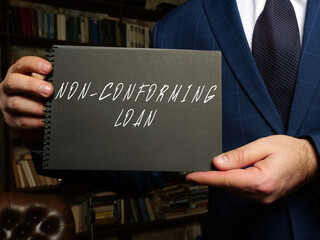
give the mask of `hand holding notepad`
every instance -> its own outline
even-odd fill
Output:
[[[52,68],[50,63],[43,59],[36,57],[23,57],[10,67],[4,80],[0,84],[0,107],[3,116],[7,124],[14,132],[17,136],[25,140],[30,140],[41,139],[43,134],[43,126],[44,124],[43,119],[44,115],[43,110],[43,103],[46,98],[51,96],[53,92],[53,87],[39,76],[49,74]]]

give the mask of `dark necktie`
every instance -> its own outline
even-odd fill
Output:
[[[293,97],[294,93],[300,54],[300,42],[299,31],[297,22],[295,12],[290,0],[267,0],[263,11],[260,15],[256,23],[253,36],[252,49],[252,53],[262,77],[273,101],[284,123],[287,127]]]

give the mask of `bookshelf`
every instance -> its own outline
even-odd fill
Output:
[[[124,38],[125,32],[121,30],[118,42],[115,44],[106,44],[94,43],[90,41],[85,42],[69,40],[64,40],[58,39],[56,32],[53,38],[45,36],[33,36],[18,32],[17,26],[26,22],[21,20],[17,23],[13,13],[13,7],[32,9],[32,10],[39,9],[47,13],[53,12],[56,16],[59,13],[67,16],[71,15],[70,12],[75,11],[75,15],[84,12],[91,18],[98,18],[107,17],[117,21],[120,24],[124,24],[131,20],[137,25],[148,21],[148,28],[151,30],[150,22],[154,22],[166,14],[166,13],[147,10],[130,5],[123,4],[122,1],[103,0],[58,0],[54,1],[48,0],[31,0],[27,1],[13,0],[4,0],[0,2],[0,26],[1,66],[0,70],[2,80],[4,78],[8,68],[19,58],[22,56],[31,54],[45,57],[45,50],[54,44],[81,45],[90,45],[118,46],[123,47],[127,46]],[[2,162],[6,163],[6,168],[12,172],[12,164],[9,160],[13,158],[12,150],[17,141],[19,145],[19,139],[16,139],[6,126],[2,125],[1,137],[3,140],[3,158],[7,160]],[[12,174],[6,174],[5,189],[8,190],[14,189]],[[15,29],[11,26],[14,25]]]
[[[89,186],[77,185],[66,185],[55,192],[72,205],[77,205],[84,206],[85,204],[90,205],[88,194],[83,196],[84,192],[93,194],[91,196],[96,196],[96,200],[92,200],[92,205],[100,207],[109,206],[108,197],[113,198],[116,211],[115,215],[120,217],[113,222],[107,225],[94,224],[93,231],[96,236],[116,236],[119,240],[123,239],[127,240],[132,238],[133,235],[145,234],[153,234],[158,231],[167,232],[176,231],[176,228],[183,228],[188,225],[193,224],[197,224],[201,226],[201,231],[204,230],[206,219],[206,214],[200,206],[197,213],[195,210],[194,203],[191,199],[197,199],[202,202],[203,196],[207,194],[205,191],[195,197],[195,194],[185,194],[188,195],[187,200],[191,203],[186,206],[180,206],[180,209],[173,205],[174,211],[179,210],[178,216],[166,218],[162,216],[163,211],[157,197],[158,191],[172,191],[172,187],[178,183],[181,185],[174,189],[177,189],[184,185],[185,191],[189,191],[189,186],[186,186],[182,179],[184,177],[175,175],[169,178],[172,179],[166,184],[171,190],[167,190],[157,189],[145,195],[139,195],[117,194],[107,193],[100,189],[90,188]],[[139,199],[143,204],[139,206],[146,207],[145,199],[150,199],[155,217],[156,218],[151,219],[149,211],[146,210],[149,219],[145,220],[142,216],[138,217],[138,223],[134,218],[134,210],[138,215],[142,215],[142,211],[138,205]],[[81,232],[77,234],[77,239],[87,239],[90,234],[90,226],[87,226],[87,231]],[[97,200],[97,196],[104,197],[105,193],[108,195],[103,204]],[[105,221],[112,221],[112,218],[111,218]],[[79,212],[84,213],[81,209]],[[69,196],[73,196],[72,200]],[[193,210],[193,214],[189,213]],[[83,217],[78,218],[83,220]],[[133,207],[132,202],[135,206]]]
[[[59,44],[93,46],[102,45],[116,47],[145,47],[149,44],[139,45],[138,41],[128,40],[132,30],[136,34],[134,39],[147,38],[147,31],[152,29],[152,24],[167,13],[148,10],[125,4],[121,1],[111,0],[30,0],[26,1],[10,0],[2,0],[0,4],[0,15],[1,79],[5,77],[7,69],[19,58],[24,55],[34,54],[43,57],[45,53],[44,49],[48,49],[52,44]],[[57,19],[58,13],[67,16],[79,16],[83,13],[86,18],[92,18],[102,22],[104,18],[112,21],[118,29],[116,40],[112,42],[92,41],[91,37],[81,38],[81,30],[77,34],[79,38],[75,40],[70,37],[58,35],[56,27],[54,36],[36,34],[28,34],[17,29],[19,24],[13,9],[17,10],[22,7],[33,10],[40,10],[46,13],[53,13]],[[1,117],[0,144],[1,149],[0,166],[3,170],[0,174],[4,179],[0,179],[4,184],[0,186],[0,191],[15,191],[40,192],[44,193],[53,191],[67,201],[73,206],[77,216],[85,204],[90,204],[90,193],[98,193],[97,189],[92,189],[88,186],[70,186],[64,183],[47,185],[34,182],[24,183],[33,185],[21,187],[21,179],[17,180],[16,163],[30,164],[28,159],[21,158],[21,153],[18,157],[13,150],[21,145],[21,140],[15,137],[4,123]],[[115,236],[119,239],[132,239],[132,234],[159,229],[169,229],[173,226],[182,226],[191,222],[204,222],[205,216],[205,211],[193,214],[187,214],[167,219],[158,217],[158,213],[154,212],[155,219],[148,214],[148,219],[133,219],[134,205],[139,203],[146,206],[146,201],[153,202],[155,192],[150,195],[139,196],[125,195],[116,195],[115,209],[120,209],[117,214],[122,216],[114,219],[107,219],[113,222],[98,225],[93,227],[95,236],[103,236],[108,235]],[[90,228],[87,228],[77,234],[77,239],[90,239]],[[100,213],[101,218],[107,213]],[[141,209],[136,211],[141,215]]]

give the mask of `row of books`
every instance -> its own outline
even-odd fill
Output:
[[[10,7],[9,15],[10,19],[10,31],[22,35],[34,37],[54,39],[66,41],[87,43],[99,45],[135,47],[149,47],[151,44],[151,33],[154,23],[124,18],[122,19],[110,17],[106,14],[85,12],[74,10],[52,8],[44,5],[34,4],[27,7],[14,5]]]
[[[60,184],[60,182],[58,179],[52,178],[46,176],[38,175],[36,171],[30,154],[26,154],[28,155],[22,155],[18,158],[13,158],[13,168],[15,183],[17,188],[32,188],[41,187],[56,186]]]
[[[154,198],[154,206],[156,210],[156,214],[157,218],[164,219],[171,219],[189,216],[193,215],[202,214],[207,212],[208,196],[208,187],[206,186],[193,184],[191,183],[178,181],[174,180],[175,181],[168,181],[162,189],[155,190]]]
[[[118,194],[111,192],[97,192],[99,193],[94,193],[86,199],[80,202],[76,202],[70,204],[72,212],[74,216],[76,233],[88,231],[92,227],[101,227],[110,225],[115,224],[124,224],[124,199],[118,198]]]
[[[92,194],[90,204],[91,210],[93,214],[93,222],[94,226],[98,226],[102,225],[111,224],[117,223],[122,224],[124,223],[124,200],[120,198],[119,199],[117,194],[112,192],[97,192],[99,193],[94,193]]]
[[[122,18],[124,26],[123,29],[126,31],[123,33],[123,37],[126,48],[127,47],[146,48],[151,47],[152,43],[152,30],[154,26],[155,23],[151,22],[140,21],[135,19]]]
[[[91,223],[93,227],[99,227],[108,226],[114,224],[125,224],[124,207],[124,199],[119,198],[117,194],[110,192],[101,192],[92,194],[90,202],[89,198],[83,201],[70,204],[74,216],[75,222],[75,228],[77,233],[90,230]],[[130,203],[131,223],[143,223],[153,221],[157,218],[156,217],[152,202],[152,200],[148,197],[141,197],[137,198],[133,198],[129,199]]]
[[[152,200],[148,197],[140,197],[138,198],[134,198],[130,199],[131,213],[131,223],[137,223],[150,222],[155,220],[156,218],[154,208],[152,202]]]
[[[76,233],[84,232],[89,231],[90,227],[90,221],[89,208],[88,201],[84,200],[84,201],[72,203],[70,205],[71,210],[73,214],[75,226],[75,229]]]

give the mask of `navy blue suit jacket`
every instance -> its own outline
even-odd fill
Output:
[[[285,134],[295,137],[309,136],[313,141],[317,150],[320,150],[320,91],[319,87],[320,71],[320,0],[308,0],[301,59],[295,92],[288,129],[284,126],[260,75],[247,42],[235,0],[191,0],[174,10],[158,22],[154,30],[153,42],[155,48],[214,50],[222,51],[223,143],[223,152],[239,147],[259,138],[276,134]],[[320,239],[320,214],[317,210],[316,204],[320,204],[319,196],[313,186],[306,186],[293,194],[268,206],[263,206],[232,194],[224,190],[211,189],[208,226],[210,239]]]
[[[305,24],[303,45],[296,88],[288,130],[286,130],[262,80],[252,56],[243,29],[235,0],[192,0],[177,8],[157,23],[153,33],[154,48],[222,50],[223,112],[223,152],[239,147],[259,138],[276,134],[285,134],[296,137],[308,136],[312,139],[318,152],[320,148],[320,91],[319,87],[320,71],[320,0],[308,0],[307,15]],[[310,185],[300,189],[291,195],[268,206],[263,206],[246,199],[234,195],[224,189],[211,189],[210,194],[208,228],[208,238],[214,239],[320,239],[320,213],[318,207],[320,203],[320,197],[316,187]],[[41,155],[34,154],[34,161],[39,171],[43,174],[54,176],[79,182],[84,182],[96,185],[101,185],[110,190],[125,192],[142,192],[162,185],[165,177],[162,173],[149,172],[138,173],[134,172],[74,171],[70,172],[41,170]]]

